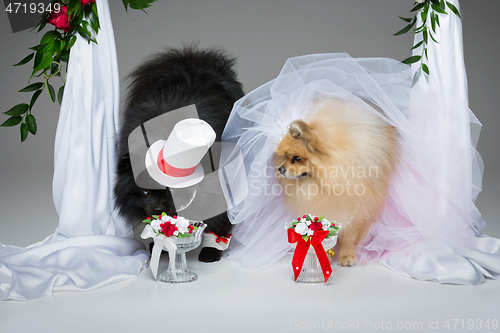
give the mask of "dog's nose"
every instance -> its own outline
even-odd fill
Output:
[[[162,209],[158,208],[156,208],[152,210],[152,215],[161,215],[163,213]]]
[[[284,166],[280,166],[278,169],[279,173],[282,175],[284,175],[286,171],[285,167]]]

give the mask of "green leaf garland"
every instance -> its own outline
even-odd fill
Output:
[[[461,16],[457,8],[449,2],[444,0],[425,0],[415,2],[414,6],[411,10],[411,12],[415,12],[414,18],[406,18],[399,16],[399,18],[408,23],[404,28],[394,34],[395,36],[404,34],[410,31],[414,26],[417,20],[419,14],[422,22],[421,25],[413,29],[414,34],[422,34],[422,40],[410,49],[413,50],[422,47],[422,51],[421,55],[414,55],[402,60],[403,63],[408,64],[416,63],[420,61],[420,65],[413,77],[412,86],[417,83],[423,71],[427,80],[430,73],[429,65],[427,64],[428,56],[427,46],[429,42],[429,39],[436,43],[440,43],[436,40],[435,35],[437,30],[440,26],[440,15],[449,15],[447,8],[461,19]]]
[[[20,124],[21,141],[25,141],[30,133],[35,136],[37,129],[37,124],[32,112],[34,105],[41,93],[45,90],[53,102],[58,101],[61,105],[64,91],[66,75],[61,73],[64,66],[66,72],[71,48],[75,44],[78,35],[91,43],[97,44],[96,36],[100,29],[99,17],[95,1],[88,3],[82,4],[82,0],[53,0],[42,15],[39,22],[32,30],[42,31],[48,24],[55,29],[47,31],[42,37],[39,45],[28,48],[33,51],[13,66],[21,66],[32,62],[32,73],[27,86],[18,92],[34,92],[29,104],[24,103],[18,104],[7,111],[2,113],[10,117],[0,125],[4,127],[12,127]],[[149,7],[157,0],[122,0],[126,10],[129,8],[143,10]],[[58,22],[50,23],[52,15],[66,15],[66,26]],[[57,92],[52,83],[53,77],[60,77],[61,83]],[[29,83],[34,78],[43,78],[42,82]]]

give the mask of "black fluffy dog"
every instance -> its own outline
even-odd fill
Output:
[[[128,149],[128,139],[130,132],[148,120],[165,113],[195,103],[200,118],[212,126],[217,136],[215,141],[219,141],[234,103],[244,95],[241,84],[237,80],[234,68],[235,60],[219,49],[200,49],[194,46],[178,49],[169,49],[153,56],[133,71],[129,77],[130,85],[117,145],[118,152],[117,179],[114,190],[115,202],[120,215],[136,228],[146,217],[164,212],[171,216],[176,214],[174,204],[169,190],[149,190],[138,187],[134,180]],[[231,233],[232,226],[228,219],[227,214],[223,213],[204,222],[208,225],[205,232],[213,232],[219,236]],[[223,252],[214,248],[205,247],[200,251],[199,260],[206,262],[219,261]]]

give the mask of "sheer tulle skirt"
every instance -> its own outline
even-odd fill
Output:
[[[453,249],[473,244],[484,224],[473,202],[481,189],[482,169],[481,160],[475,148],[481,126],[469,109],[466,102],[452,91],[445,92],[431,78],[427,92],[412,89],[412,72],[410,67],[392,59],[354,59],[345,54],[322,54],[292,58],[287,61],[278,78],[258,88],[237,102],[234,107],[223,135],[223,140],[237,144],[241,149],[244,162],[238,168],[240,173],[244,170],[247,180],[244,184],[231,184],[232,195],[245,198],[229,210],[230,219],[234,225],[234,245],[229,252],[229,257],[249,267],[266,267],[282,257],[289,250],[283,225],[287,221],[293,220],[295,216],[285,208],[272,164],[272,156],[282,134],[293,120],[306,118],[317,111],[314,101],[324,97],[350,100],[362,104],[397,129],[401,156],[390,184],[385,206],[366,239],[356,250],[361,262],[381,262],[398,267],[406,265],[400,260],[433,244],[439,244]],[[383,111],[376,110],[370,105],[375,105]],[[409,104],[416,99],[420,102]]]

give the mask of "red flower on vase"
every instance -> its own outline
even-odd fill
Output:
[[[160,224],[160,227],[163,234],[167,237],[169,237],[173,235],[175,231],[175,227],[172,223],[167,221],[167,222]]]
[[[321,230],[323,230],[323,226],[321,222],[313,222],[309,225],[309,229],[316,231]]]
[[[67,6],[61,6],[59,11],[58,12],[54,11],[48,16],[47,21],[49,23],[53,25],[58,29],[65,31],[63,32],[68,32],[71,28],[69,23],[71,18],[67,15]]]
[[[85,5],[90,4],[95,2],[95,0],[81,0],[81,5]]]

